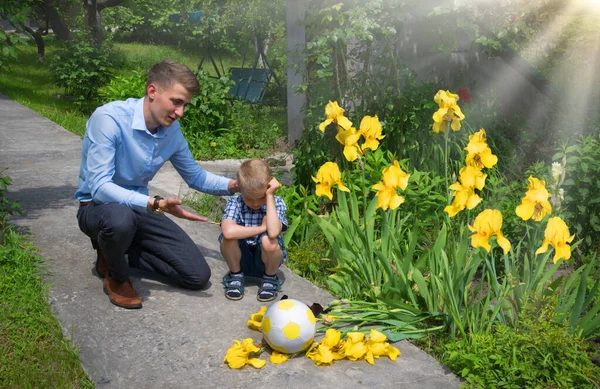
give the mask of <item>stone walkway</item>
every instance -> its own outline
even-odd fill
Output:
[[[139,275],[132,280],[145,303],[142,310],[125,310],[112,305],[102,290],[102,281],[93,274],[95,254],[88,239],[79,231],[75,217],[78,205],[73,196],[76,189],[82,139],[15,102],[0,94],[0,115],[3,124],[0,130],[0,168],[9,167],[5,173],[14,179],[9,189],[9,198],[20,202],[24,211],[23,216],[11,218],[11,223],[30,233],[42,256],[49,264],[50,304],[65,333],[79,350],[83,367],[100,388],[245,388],[252,386],[293,389],[298,388],[459,388],[460,380],[428,355],[406,341],[396,344],[403,354],[394,362],[385,358],[379,360],[372,366],[363,361],[358,362],[340,361],[329,367],[318,367],[306,358],[298,358],[281,365],[268,364],[262,369],[231,370],[222,362],[225,353],[235,339],[250,337],[260,341],[260,334],[250,330],[245,326],[250,314],[257,311],[261,305],[255,298],[257,286],[248,286],[246,297],[237,303],[224,299],[220,279],[227,270],[217,246],[218,225],[177,221],[191,236],[208,259],[213,274],[211,287],[201,291],[187,291],[163,283],[155,277]],[[307,303],[318,302],[325,306],[333,297],[282,267],[283,293]],[[172,168],[165,166],[151,183],[151,194],[177,194],[180,180]],[[238,162],[230,161],[220,165],[216,162],[202,164],[206,169],[232,176]]]

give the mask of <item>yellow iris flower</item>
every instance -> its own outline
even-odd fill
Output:
[[[545,181],[530,176],[528,179],[529,181],[528,189],[525,195],[522,199],[522,204],[516,207],[516,214],[524,220],[528,220],[531,218],[535,221],[541,221],[546,215],[551,213],[552,207],[548,199],[552,196],[545,187]]]
[[[306,356],[310,359],[314,361],[318,365],[326,365],[331,364],[334,360],[333,353],[330,348],[324,345],[320,344],[318,346],[313,348],[307,352]]]
[[[255,346],[252,338],[248,338],[241,341],[237,340],[234,340],[234,345],[228,349],[224,361],[231,369],[239,369],[248,364],[256,368],[261,368],[266,364],[266,360],[259,359],[254,357],[250,358],[250,354],[256,353],[260,351],[259,347]]]
[[[370,116],[365,116],[361,121],[359,130],[358,132],[364,137],[365,141],[362,145],[362,150],[370,149],[374,151],[379,147],[379,140],[383,139],[385,136],[382,135],[382,127],[380,122],[377,116],[372,117]]]
[[[377,359],[381,356],[388,356],[392,360],[396,360],[400,354],[400,350],[386,342],[387,338],[384,334],[373,329],[372,328],[368,340],[366,343],[367,353],[366,351],[365,359],[369,364],[374,364],[374,359]]]
[[[344,356],[348,359],[354,361],[362,358],[366,355],[367,349],[366,345],[364,341],[364,333],[360,332],[347,332],[347,338],[344,344],[343,351]]]
[[[318,365],[326,364],[330,364],[335,360],[340,360],[344,358],[344,355],[340,353],[344,346],[344,341],[341,340],[341,332],[335,329],[331,328],[326,331],[325,336],[316,347],[311,348],[306,354],[307,357],[312,360]]]
[[[445,207],[444,211],[451,217],[453,217],[466,208],[470,210],[476,207],[483,199],[475,193],[474,188],[479,190],[483,189],[487,175],[483,173],[478,169],[473,166],[464,166],[459,173],[459,181],[449,186],[449,189],[454,190],[453,195],[453,201],[451,205]]]
[[[326,120],[319,124],[319,128],[323,133],[327,126],[332,123],[335,123],[345,129],[349,129],[352,125],[351,121],[343,115],[344,111],[338,104],[337,102],[332,102],[330,100],[326,107],[325,112],[326,116]]]
[[[357,132],[355,128],[351,127],[347,130],[340,128],[335,138],[345,147],[343,153],[346,159],[351,162],[355,161],[358,157],[360,150],[360,148],[358,144],[361,134]]]
[[[341,338],[341,332],[335,329],[331,328],[329,328],[326,332],[325,337],[321,340],[321,344],[322,344],[328,347],[333,348],[339,345]]]
[[[384,168],[382,182],[381,182],[374,185],[371,187],[379,192],[375,195],[378,199],[377,208],[388,209],[395,209],[406,200],[403,197],[397,194],[397,188],[404,190],[406,189],[410,175],[402,170],[399,165],[398,161],[395,160],[392,166]]]
[[[285,362],[291,357],[289,356],[291,355],[282,353],[275,351],[273,351],[269,359],[271,363],[276,364],[280,364]]]
[[[341,179],[341,173],[338,165],[334,162],[327,162],[320,167],[317,173],[317,177],[311,177],[317,183],[316,190],[316,196],[327,196],[331,200],[333,199],[332,190],[333,185],[337,185],[338,189],[342,191],[349,192],[349,188],[344,185]]]
[[[475,167],[479,169],[483,169],[483,167],[490,168],[497,164],[498,159],[497,156],[493,155],[490,148],[486,142],[486,134],[483,128],[477,132],[469,136],[469,142],[465,149],[468,153],[466,157],[466,164]]]
[[[475,233],[472,237],[472,247],[476,248],[481,247],[485,248],[489,254],[491,247],[489,240],[495,234],[497,242],[506,255],[510,250],[511,244],[504,236],[501,230],[502,224],[502,215],[500,211],[493,209],[486,209],[479,214],[475,219],[473,225],[468,227],[471,231]]]
[[[433,115],[434,124],[433,125],[433,131],[436,133],[445,132],[448,121],[451,122],[451,128],[454,132],[460,130],[461,126],[461,122],[465,117],[457,103],[459,96],[448,91],[439,90],[433,100],[439,105],[439,109]]]
[[[262,320],[267,308],[266,306],[262,306],[258,312],[257,313],[251,314],[250,320],[248,320],[247,324],[249,328],[257,331],[261,331],[262,329]]]
[[[568,225],[559,217],[553,217],[548,220],[548,223],[545,232],[545,237],[541,247],[536,251],[536,255],[547,252],[548,245],[552,245],[555,250],[555,255],[552,261],[555,263],[562,258],[566,260],[570,259],[571,253],[569,242],[570,244],[574,238],[574,235],[569,235]]]

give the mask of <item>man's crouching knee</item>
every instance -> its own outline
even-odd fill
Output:
[[[202,271],[181,275],[180,276],[179,284],[183,287],[187,289],[194,290],[198,290],[206,288],[211,276],[211,270],[207,265]]]

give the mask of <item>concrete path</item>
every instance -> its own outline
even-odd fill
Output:
[[[102,290],[102,282],[93,272],[95,254],[87,237],[79,231],[75,216],[79,203],[72,197],[76,189],[82,139],[52,122],[0,94],[0,169],[8,167],[6,174],[12,177],[13,183],[9,188],[9,197],[21,203],[25,214],[10,221],[19,228],[30,233],[42,256],[49,263],[50,303],[66,334],[79,349],[83,367],[100,388],[246,388],[250,385],[275,388],[458,388],[461,381],[428,355],[404,340],[396,345],[403,354],[394,362],[382,357],[372,366],[364,362],[340,361],[329,367],[318,367],[306,358],[298,358],[281,365],[269,364],[260,370],[247,367],[239,371],[229,369],[223,362],[225,353],[235,339],[252,337],[259,342],[260,334],[245,327],[250,314],[262,306],[255,298],[257,286],[249,286],[244,300],[233,302],[224,299],[220,279],[227,271],[217,246],[218,226],[184,221],[179,223],[201,248],[213,271],[212,284],[207,290],[192,292],[161,283],[154,278],[140,275],[132,281],[145,302],[142,310],[125,310],[112,305]],[[331,295],[283,268],[281,276],[285,278],[283,293],[307,303],[318,302],[325,305],[333,299]],[[152,183],[151,194],[177,194],[180,180],[173,169],[165,166]],[[232,176],[235,166],[213,162],[206,168]]]

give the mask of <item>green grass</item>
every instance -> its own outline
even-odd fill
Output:
[[[12,99],[24,105],[75,134],[83,135],[87,116],[80,112],[72,101],[57,99],[53,95],[61,95],[65,92],[52,84],[51,75],[47,64],[37,64],[37,52],[35,47],[28,47],[20,47],[18,58],[8,61],[10,68],[10,72],[0,71],[0,93],[7,95]],[[47,45],[47,55],[53,53],[54,45]]]
[[[65,94],[62,89],[53,85],[47,60],[57,48],[56,42],[46,42],[46,62],[41,64],[37,62],[37,50],[35,46],[20,46],[18,57],[7,61],[11,72],[0,71],[0,92],[63,127],[69,131],[82,136],[85,131],[85,124],[89,115],[81,112],[73,102],[66,99],[60,99],[53,96]],[[114,43],[115,57],[115,67],[113,71],[115,75],[129,75],[134,70],[147,70],[154,63],[167,57],[180,62],[195,70],[202,58],[202,51],[199,47],[197,52],[182,50],[176,47],[160,45],[148,45],[133,43]],[[241,60],[230,57],[222,57],[223,65],[226,70],[233,66],[241,65]],[[206,62],[203,66],[203,70],[215,74],[212,64]],[[216,62],[221,59],[216,57]]]
[[[178,48],[174,46],[141,44],[137,43],[114,43],[114,49],[120,63],[127,65],[115,71],[117,75],[127,75],[131,69],[147,70],[153,64],[166,58],[170,58],[183,64],[195,71],[203,57],[203,50],[199,47],[197,51],[191,51]],[[241,59],[228,56],[221,56],[215,55],[214,58],[221,72],[221,61],[226,72],[230,67],[241,65]],[[215,75],[214,67],[206,57],[202,69],[211,74]]]
[[[0,246],[0,388],[92,388],[96,385],[87,377],[80,364],[78,355],[70,343],[63,335],[59,324],[50,310],[47,299],[47,287],[44,283],[42,276],[46,271],[41,258],[37,256],[35,247],[24,237],[9,228],[3,231],[4,242]]]

